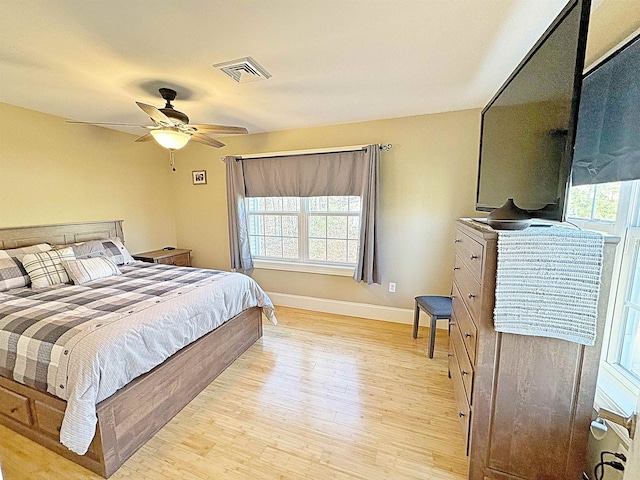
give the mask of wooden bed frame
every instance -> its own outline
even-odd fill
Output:
[[[59,442],[59,433],[67,403],[54,396],[38,391],[9,379],[0,376],[0,423],[86,468],[106,478],[113,474],[121,465],[236,359],[262,336],[262,308],[254,307],[240,313],[215,330],[182,349],[149,372],[139,377],[96,406],[98,422],[94,438],[86,454],[81,456],[70,451]],[[63,244],[113,237],[124,239],[121,220],[115,221],[0,229],[0,248],[13,248],[45,242]]]

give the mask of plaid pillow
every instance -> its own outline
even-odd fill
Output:
[[[24,268],[21,262],[25,255],[31,253],[38,253],[48,251],[52,248],[49,244],[40,244],[22,248],[5,250],[0,250],[0,291],[5,291],[11,289],[24,287],[30,285],[30,279],[28,274]]]
[[[111,256],[109,252],[112,252],[116,264],[121,265],[135,262],[133,258],[119,238],[114,237],[103,243],[107,252],[107,256]]]
[[[104,257],[70,260],[63,260],[62,264],[70,279],[77,285],[86,283],[95,280],[121,274],[121,272],[111,259]]]
[[[111,259],[117,265],[131,264],[134,260],[119,238],[115,237],[103,240],[97,240],[71,245],[77,259],[104,257]]]
[[[71,247],[62,249],[56,250],[52,250],[45,252],[25,255],[23,259],[23,265],[31,280],[33,288],[41,288],[63,283],[69,283],[69,277],[61,262],[64,260],[73,260],[76,258]]]

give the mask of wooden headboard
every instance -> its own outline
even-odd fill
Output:
[[[16,248],[41,243],[49,243],[53,245],[61,245],[115,237],[119,237],[124,243],[124,237],[122,227],[122,220],[114,220],[114,221],[92,222],[64,224],[32,226],[5,228],[0,228],[0,249]]]

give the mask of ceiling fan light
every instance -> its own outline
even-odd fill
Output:
[[[183,148],[189,141],[191,137],[190,135],[176,130],[168,129],[158,129],[150,132],[158,144],[165,148],[172,150],[177,150]]]

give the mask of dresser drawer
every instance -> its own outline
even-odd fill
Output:
[[[465,395],[464,385],[461,376],[459,367],[453,345],[451,342],[450,345],[449,370],[453,383],[454,393],[456,401],[457,412],[462,430],[467,452],[468,452],[470,419],[471,411]]]
[[[481,309],[481,287],[477,280],[473,277],[471,273],[459,256],[456,256],[454,270],[454,280],[458,287],[459,293],[468,309],[474,321],[479,318]]]
[[[472,403],[472,390],[473,386],[474,370],[470,361],[463,343],[462,336],[458,327],[458,322],[454,321],[455,325],[451,325],[451,342],[453,345],[453,350],[457,360],[457,364],[459,368],[459,373],[463,383],[466,396],[466,401],[470,406]]]
[[[474,278],[479,282],[481,282],[482,275],[483,255],[483,246],[459,230],[457,230],[455,240],[455,252],[456,254],[468,268]]]
[[[452,306],[454,318],[460,330],[465,347],[472,365],[475,365],[476,357],[477,334],[478,330],[467,309],[462,298],[462,295],[454,282],[453,289]]]
[[[32,422],[29,401],[27,398],[14,392],[8,390],[0,386],[0,413],[29,426]]]

